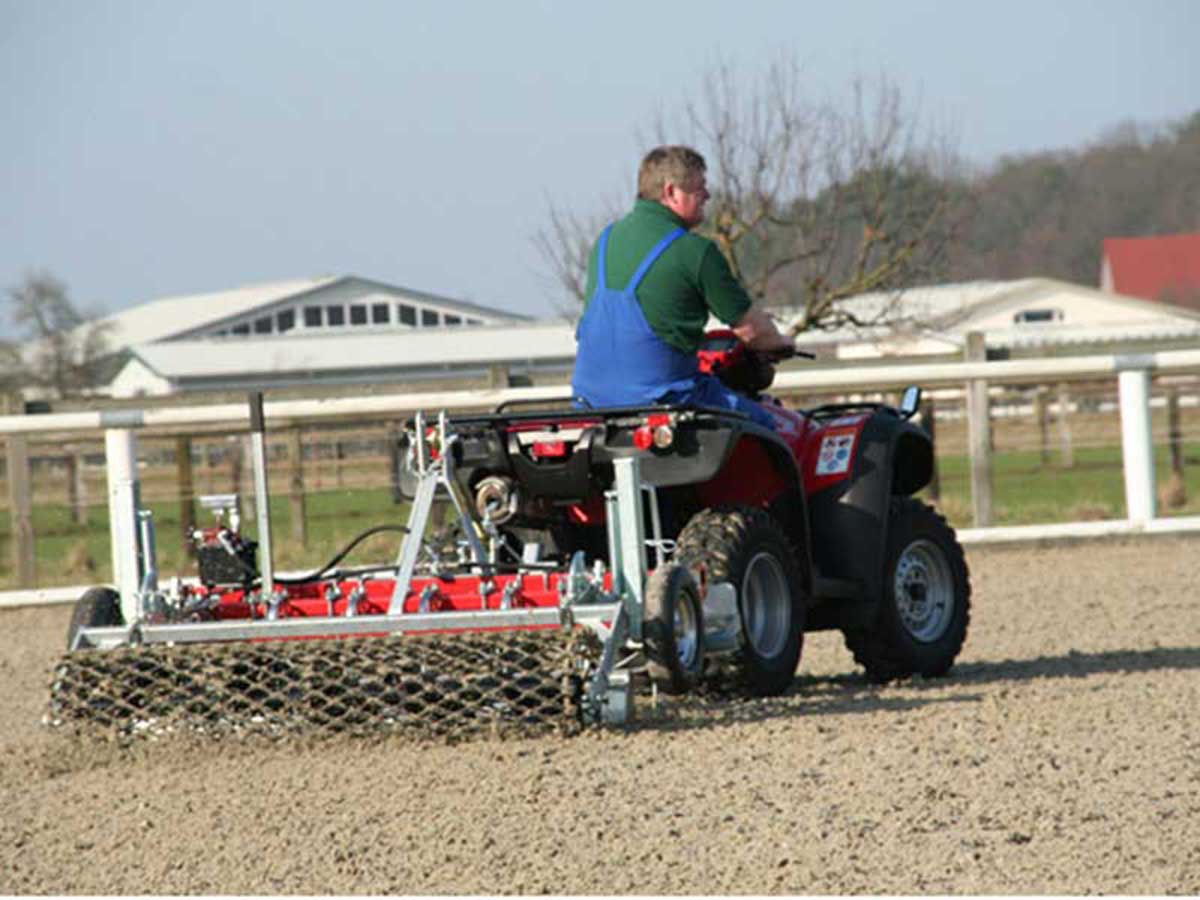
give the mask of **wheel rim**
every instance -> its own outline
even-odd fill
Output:
[[[695,666],[700,639],[697,613],[692,595],[686,592],[680,592],[674,610],[674,636],[678,661],[684,670],[689,670]]]
[[[900,619],[906,629],[916,640],[927,643],[935,641],[944,635],[952,619],[954,603],[954,584],[950,567],[943,551],[935,544],[927,540],[918,540],[908,545],[898,559],[893,582],[893,594]]]
[[[760,657],[771,658],[779,654],[788,640],[791,621],[791,598],[783,568],[774,555],[763,551],[752,558],[743,577],[741,595],[744,629],[750,645]]]

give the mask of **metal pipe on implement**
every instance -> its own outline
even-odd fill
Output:
[[[269,617],[274,619],[276,611],[274,592],[273,563],[265,434],[263,392],[253,392],[248,396],[255,489],[255,500],[258,529],[258,538],[261,554],[261,594],[267,604]]]

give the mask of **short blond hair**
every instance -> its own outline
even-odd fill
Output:
[[[693,176],[706,174],[706,163],[702,155],[691,148],[680,145],[659,146],[648,152],[643,159],[639,168],[638,179],[638,197],[648,200],[659,200],[665,185],[669,182],[682,186]]]

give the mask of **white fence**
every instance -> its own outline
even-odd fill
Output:
[[[1161,519],[1157,517],[1149,410],[1151,376],[1200,372],[1200,350],[1178,350],[1144,354],[1043,359],[800,370],[778,374],[774,386],[779,391],[884,390],[916,383],[925,387],[1028,384],[1095,378],[1114,378],[1118,380],[1127,520],[961,530],[963,542],[1041,539],[1059,537],[1176,530],[1200,530],[1200,517]],[[205,426],[249,427],[248,406],[242,404],[0,417],[0,437],[105,432],[109,477],[109,497],[113,544],[131,539],[130,525],[118,512],[129,492],[129,455],[135,431],[146,428],[166,429]],[[570,390],[565,386],[266,402],[264,410],[268,428],[331,420],[349,420],[442,409],[461,410],[490,409],[503,402],[566,399]],[[971,421],[973,431],[988,424]],[[22,592],[36,599],[36,591]],[[973,453],[980,444],[972,440]]]

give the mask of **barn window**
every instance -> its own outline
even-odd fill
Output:
[[[1015,324],[1034,324],[1060,321],[1064,319],[1062,310],[1057,308],[1043,308],[1041,309],[1028,309],[1017,312],[1013,318]]]

